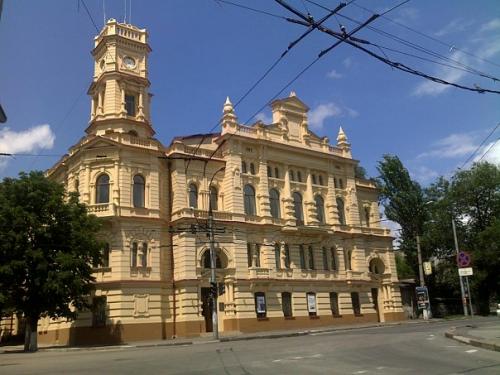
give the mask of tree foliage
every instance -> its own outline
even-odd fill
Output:
[[[424,189],[410,177],[409,173],[397,157],[386,155],[377,167],[381,175],[378,180],[381,188],[381,198],[387,218],[401,224],[400,250],[404,251],[406,260],[417,276],[418,266],[415,257],[415,237],[417,233],[421,235],[422,253],[424,260],[431,258],[437,261],[434,275],[428,278],[427,282],[430,286],[432,297],[456,298],[459,290],[456,261],[456,251],[453,237],[452,219],[456,225],[459,249],[472,253],[474,275],[471,279],[473,296],[481,313],[488,313],[488,305],[492,297],[500,298],[499,286],[500,282],[500,222],[500,167],[485,162],[476,164],[467,170],[457,171],[450,180],[441,177]]]
[[[2,311],[21,313],[26,318],[28,332],[25,350],[36,350],[36,331],[39,318],[43,317],[75,319],[78,310],[87,307],[89,294],[93,288],[92,263],[99,262],[101,245],[95,237],[100,225],[96,217],[87,215],[85,205],[78,203],[78,196],[74,194],[67,195],[62,185],[47,179],[42,172],[32,172],[28,174],[21,173],[18,179],[6,178],[0,184],[0,298]]]

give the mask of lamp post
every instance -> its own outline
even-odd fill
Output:
[[[219,340],[218,319],[218,292],[216,274],[216,252],[215,247],[214,224],[213,213],[212,200],[210,194],[210,187],[212,184],[214,178],[217,174],[225,169],[225,167],[220,167],[213,175],[208,186],[209,190],[209,201],[208,224],[208,230],[210,249],[211,271],[210,282],[210,286],[212,301],[212,319],[213,333],[214,339]]]

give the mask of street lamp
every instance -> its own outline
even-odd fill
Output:
[[[420,227],[420,223],[419,223],[416,233],[417,256],[418,261],[419,279],[421,288],[426,288],[425,283],[422,259],[420,241],[420,233],[419,235]],[[424,320],[428,320],[430,318],[431,314],[430,297],[428,307],[423,309],[423,316]],[[422,206],[422,208],[427,205],[434,203],[434,201],[426,201]],[[417,218],[420,220],[420,217]],[[427,294],[428,297],[428,291]]]
[[[212,319],[213,333],[214,339],[219,340],[218,319],[218,304],[217,300],[218,296],[218,292],[216,274],[216,253],[215,249],[214,226],[213,211],[212,204],[212,200],[210,194],[210,187],[212,184],[214,178],[217,174],[225,169],[225,167],[220,167],[213,175],[208,186],[209,190],[209,201],[208,224],[208,229],[210,248],[211,272],[210,283],[210,287],[212,299],[213,306],[212,311]]]

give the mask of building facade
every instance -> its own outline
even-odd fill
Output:
[[[77,191],[90,212],[102,218],[104,225],[100,236],[106,243],[103,262],[95,268],[96,288],[91,310],[80,312],[78,320],[70,322],[45,319],[39,322],[39,341],[61,344],[103,343],[199,336],[212,330],[209,276],[210,263],[206,225],[210,204],[214,214],[216,231],[219,328],[223,332],[249,332],[279,329],[303,328],[358,322],[400,320],[403,316],[390,230],[380,227],[377,190],[372,181],[356,178],[354,171],[359,162],[352,158],[350,145],[341,127],[335,145],[310,131],[307,120],[308,107],[292,92],[290,96],[271,103],[273,117],[271,125],[258,122],[250,126],[241,125],[229,99],[224,103],[219,132],[174,138],[168,146],[155,139],[150,113],[151,95],[149,91],[148,68],[149,48],[146,30],[110,19],[95,40],[93,80],[88,92],[91,99],[91,117],[83,138],[47,173],[50,178],[64,183],[68,191]]]

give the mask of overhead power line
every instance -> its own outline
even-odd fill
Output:
[[[344,3],[340,3],[335,9],[329,10],[329,13],[318,21],[316,25],[312,26],[295,40],[291,42],[281,55],[275,60],[257,80],[238,100],[233,106],[235,110],[250,94],[271,72],[291,50],[293,48],[302,40],[318,27],[316,26],[322,24],[332,16],[349,4]],[[269,15],[269,13],[260,11],[228,1],[224,0],[219,0],[220,2],[232,5],[237,5],[245,9],[248,9]],[[202,136],[199,142],[191,155],[195,156],[205,140],[207,136]],[[211,132],[221,124],[221,119],[207,132]],[[185,173],[187,173],[191,160],[188,160],[185,169]],[[296,21],[286,17],[279,17],[285,20],[292,22]],[[211,157],[220,149],[220,144],[213,153]],[[355,0],[351,0],[351,2]]]
[[[495,132],[500,126],[500,121],[492,130],[482,141],[479,145],[471,154],[467,159],[462,165],[459,169],[463,169],[465,165],[469,162],[480,149],[484,144],[491,136],[491,135],[495,133]],[[481,158],[481,160],[488,151],[492,148],[490,147],[487,152],[485,152]]]
[[[382,15],[383,18],[399,26],[419,35],[442,45],[448,48],[450,51],[455,50],[459,51],[478,60],[491,64],[500,68],[500,64],[494,62],[476,55],[470,52],[465,49],[457,47],[455,44],[451,44],[441,40],[437,38],[415,29],[388,17],[384,15]],[[374,11],[361,5],[357,4],[353,4],[353,5],[370,13],[375,13]],[[314,2],[311,0],[305,0],[311,3]]]
[[[500,139],[500,137],[496,139],[490,146],[486,151],[481,157],[478,161],[479,162],[487,155]]]

